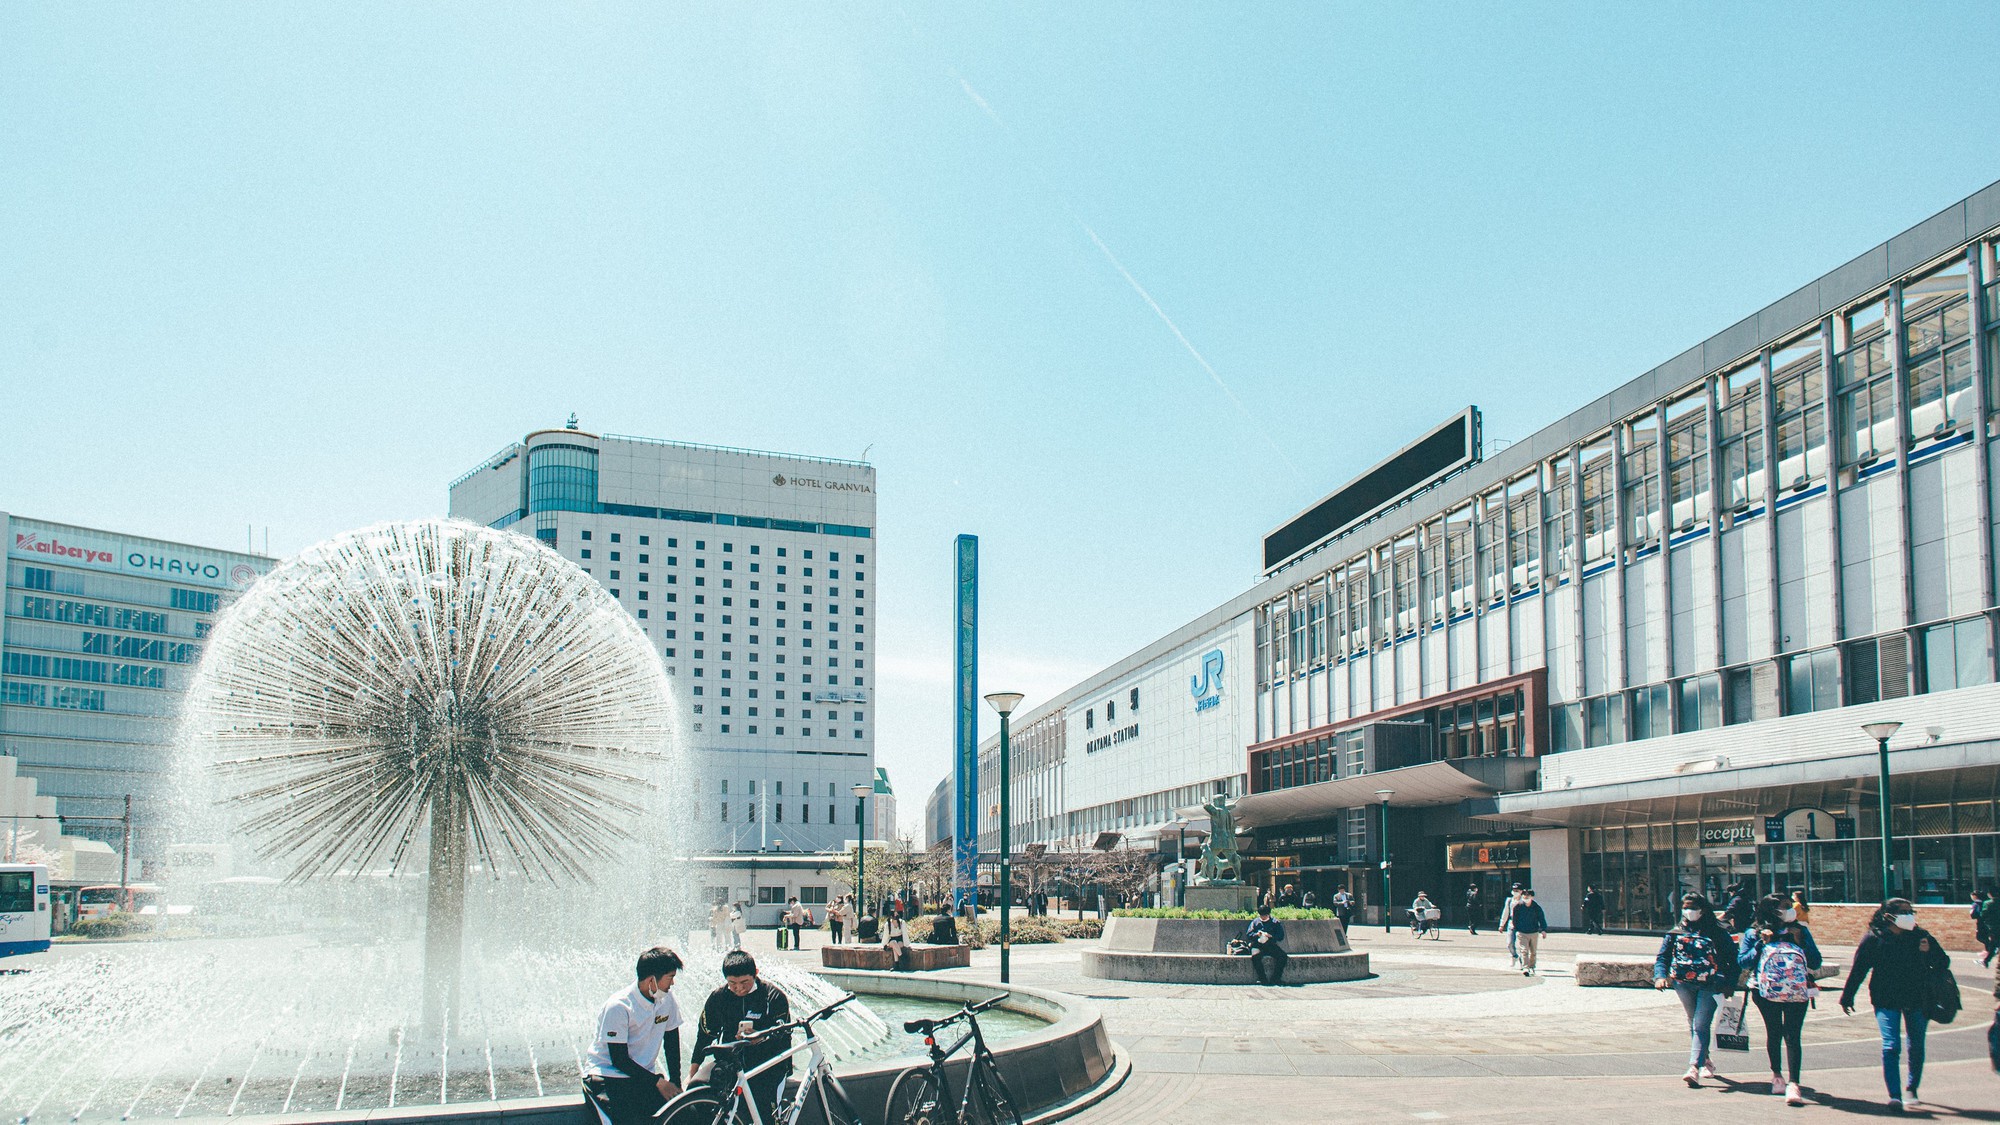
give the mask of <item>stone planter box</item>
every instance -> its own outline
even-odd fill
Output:
[[[1222,984],[1253,984],[1256,976],[1249,957],[1226,954],[1228,940],[1243,936],[1247,920],[1115,918],[1108,919],[1099,948],[1082,951],[1082,973],[1095,978],[1167,983]],[[1316,983],[1360,979],[1371,975],[1367,954],[1351,951],[1338,920],[1284,921],[1288,959],[1284,975],[1288,983]]]
[[[889,971],[894,968],[894,954],[888,949],[878,945],[828,945],[820,948],[822,965],[830,969]],[[933,946],[913,945],[908,948],[908,971],[927,971],[970,966],[970,947],[963,945]]]
[[[1653,988],[1653,961],[1649,959],[1598,958],[1592,959],[1579,958],[1574,969],[1578,987],[1616,987]],[[1840,966],[1831,962],[1825,962],[1813,974],[1815,979],[1823,980],[1840,975]]]

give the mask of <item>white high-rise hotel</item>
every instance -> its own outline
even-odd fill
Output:
[[[581,432],[573,428],[533,432],[450,484],[450,512],[455,517],[533,535],[595,576],[639,622],[658,647],[684,709],[684,727],[702,769],[700,814],[714,829],[713,846],[734,851],[831,849],[855,838],[857,806],[851,787],[874,784],[874,729],[870,704],[873,646],[875,471],[865,463]]]

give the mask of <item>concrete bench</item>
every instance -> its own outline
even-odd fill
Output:
[[[852,945],[828,945],[820,948],[822,964],[825,968],[888,971],[895,968],[895,957],[891,950],[879,945],[856,944]],[[929,971],[970,966],[970,947],[963,945],[910,945],[906,969],[910,971]]]
[[[1653,988],[1653,959],[1605,958],[1578,958],[1575,967],[1575,976],[1579,987],[1620,987]],[[1840,966],[1827,961],[1813,975],[1817,981],[1840,975]]]
[[[1140,952],[1099,949],[1082,950],[1082,971],[1086,977],[1146,982],[1233,985],[1255,984],[1255,974],[1249,956],[1207,954]],[[1362,979],[1371,975],[1368,954],[1358,952],[1296,953],[1289,956],[1284,973],[1286,983],[1319,983]]]

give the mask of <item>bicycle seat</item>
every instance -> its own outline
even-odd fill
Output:
[[[917,1019],[905,1021],[903,1026],[906,1032],[914,1034],[929,1034],[936,1028],[936,1021],[932,1019]]]

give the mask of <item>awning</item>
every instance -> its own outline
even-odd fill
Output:
[[[1324,819],[1344,809],[1381,805],[1384,801],[1383,790],[1392,790],[1386,802],[1393,807],[1431,807],[1455,804],[1464,800],[1490,797],[1501,791],[1526,785],[1536,766],[1532,758],[1478,758],[1439,761],[1245,796],[1236,805],[1237,822],[1247,829]]]
[[[1737,816],[1775,815],[1800,807],[1840,808],[1856,796],[1873,799],[1879,766],[1877,753],[1866,752],[1797,762],[1695,772],[1622,784],[1508,793],[1495,798],[1492,810],[1471,813],[1472,819],[1523,822],[1560,826],[1609,826]],[[2000,788],[2000,742],[1982,741],[1891,750],[1890,766],[1896,802],[1925,804],[1960,799],[1990,799]]]

